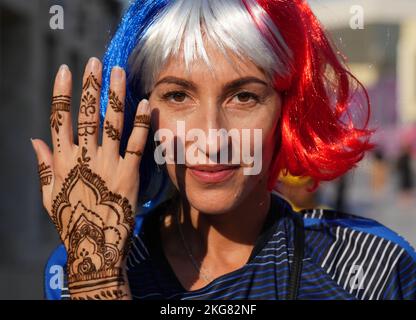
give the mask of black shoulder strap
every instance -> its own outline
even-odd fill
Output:
[[[295,231],[294,240],[294,256],[290,272],[289,286],[288,297],[289,300],[295,300],[297,299],[300,283],[303,263],[304,253],[304,229],[303,218],[301,214],[295,213],[294,216],[294,221]]]

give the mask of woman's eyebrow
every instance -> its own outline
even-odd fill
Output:
[[[196,91],[197,90],[197,86],[191,81],[172,76],[168,76],[164,77],[155,83],[154,88],[159,85],[163,83],[172,84],[176,84],[186,88],[190,90]]]
[[[237,79],[233,80],[227,83],[223,86],[223,90],[227,92],[232,91],[241,87],[244,85],[251,83],[256,83],[261,84],[265,86],[268,86],[268,83],[256,77],[252,76],[246,76],[248,77],[244,77]]]

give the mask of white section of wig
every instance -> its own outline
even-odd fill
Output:
[[[149,93],[152,89],[155,79],[170,56],[176,56],[182,48],[183,56],[186,68],[189,72],[189,65],[197,58],[202,58],[212,71],[212,62],[209,58],[204,43],[204,35],[215,44],[229,62],[232,62],[225,49],[228,49],[239,57],[247,58],[263,70],[271,80],[275,74],[286,75],[289,71],[292,54],[274,23],[268,15],[255,0],[245,0],[257,22],[262,25],[263,32],[267,32],[266,36],[261,33],[242,0],[174,0],[160,12],[156,16],[137,44],[129,59],[129,81],[139,81],[142,93]]]

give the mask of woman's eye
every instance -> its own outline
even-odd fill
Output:
[[[163,95],[163,98],[166,100],[178,103],[183,102],[186,98],[187,97],[186,93],[178,91],[172,91],[174,92],[169,92]]]

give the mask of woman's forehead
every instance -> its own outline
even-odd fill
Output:
[[[195,83],[200,83],[209,84],[211,79],[221,82],[228,82],[238,78],[252,76],[267,82],[268,78],[264,71],[249,59],[243,55],[239,55],[229,50],[224,54],[221,50],[211,43],[207,43],[206,47],[209,58],[213,63],[207,64],[205,60],[199,57],[191,61],[187,68],[182,51],[175,55],[171,55],[166,61],[160,72],[156,78],[155,82],[167,76],[173,76],[191,80]]]

